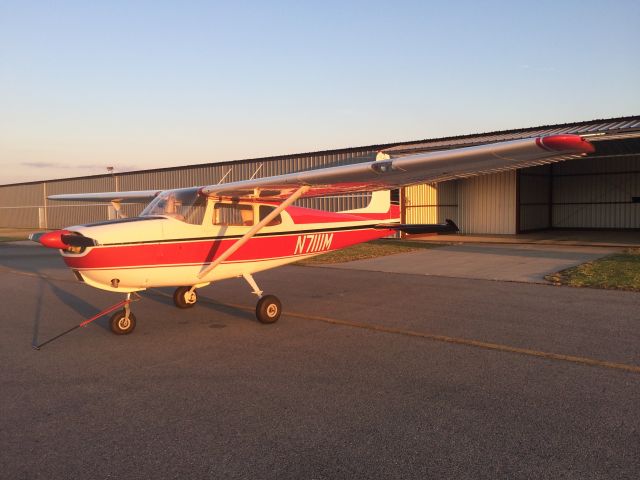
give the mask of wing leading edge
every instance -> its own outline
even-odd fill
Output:
[[[306,186],[303,197],[315,197],[349,193],[394,189],[411,184],[431,183],[557,162],[581,157],[595,150],[592,144],[577,135],[553,135],[544,137],[522,139],[483,145],[409,155],[391,159],[318,169],[255,179],[205,186],[200,189],[202,194],[214,197],[224,197],[241,199],[284,200],[301,187]],[[157,196],[162,190],[51,195],[48,199],[62,201],[111,202],[148,202]]]
[[[578,158],[594,151],[593,145],[578,135],[554,135],[545,137],[530,138],[448,150],[415,154],[386,160],[325,168],[275,176],[206,186],[201,189],[203,194],[216,197],[251,198],[270,200],[279,200],[287,197],[300,186],[310,186],[303,196],[308,197],[391,189],[413,184],[430,183],[550,163]]]

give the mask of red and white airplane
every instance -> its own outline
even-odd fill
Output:
[[[112,202],[117,211],[121,202],[150,202],[138,217],[74,226],[52,232],[33,234],[30,238],[46,247],[58,249],[78,280],[93,287],[126,294],[126,299],[118,305],[125,307],[111,316],[110,325],[115,334],[126,334],[134,331],[136,320],[129,307],[132,293],[154,287],[176,286],[174,301],[179,308],[191,308],[197,301],[197,289],[224,279],[243,276],[258,297],[256,316],[263,324],[278,321],[282,310],[280,301],[274,295],[264,295],[253,278],[254,273],[389,235],[399,230],[411,233],[453,232],[458,230],[453,222],[431,225],[401,225],[399,207],[390,202],[390,190],[413,184],[442,181],[578,158],[594,151],[592,144],[577,135],[552,135],[449,150],[415,154],[395,158],[207,186],[169,190],[52,195],[50,200]],[[298,198],[334,195],[354,192],[373,192],[369,205],[365,208],[335,213],[293,206]]]

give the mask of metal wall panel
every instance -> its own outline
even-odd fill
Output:
[[[44,192],[42,183],[36,183],[34,184],[12,185],[0,187],[0,227],[29,228],[37,228],[39,224],[39,207],[44,206]]]
[[[47,195],[64,194],[80,193],[108,191],[116,191],[116,185],[115,176],[103,176],[87,178],[74,179],[50,181],[46,182],[46,189]],[[57,205],[72,205],[78,202],[56,202]]]
[[[520,205],[520,227],[518,233],[522,233],[546,229],[550,228],[550,208],[548,204],[544,205]]]
[[[95,204],[89,205],[83,204],[77,205],[48,206],[47,211],[47,217],[48,223],[47,228],[52,229],[63,228],[75,225],[104,221],[108,219],[108,204]]]
[[[458,218],[457,190],[458,182],[454,180],[435,184],[426,184],[409,186],[404,189],[404,208],[405,214],[404,221],[407,223],[442,223],[447,219],[451,219],[457,222]]]
[[[510,171],[488,175],[483,175],[462,180],[458,184],[458,204],[459,226],[463,234],[516,234],[516,171]]]
[[[553,207],[552,212],[554,228],[635,229],[640,228],[640,203],[633,203],[633,197],[640,197],[640,155],[615,158],[587,158],[583,160],[567,162],[553,166]]]
[[[0,207],[0,227],[23,228],[38,228],[39,224],[39,207]]]
[[[423,184],[406,187],[404,190],[404,203],[403,205],[405,212],[404,222],[408,223],[423,224],[436,223],[438,209],[437,196],[437,192],[438,188],[437,184]]]
[[[534,167],[523,169],[517,174],[519,206],[519,219],[518,232],[522,232],[550,228],[551,171],[549,164],[544,166]]]
[[[108,218],[108,204],[80,204],[76,202],[46,201],[45,195],[76,193],[179,188],[247,179],[253,176],[257,178],[305,170],[370,161],[375,159],[377,150],[364,149],[345,152],[308,154],[243,161],[181,167],[152,171],[144,171],[59,180],[19,185],[0,186],[0,227],[14,227],[39,228],[39,207],[45,207],[46,228],[56,228],[104,220]],[[369,204],[370,194],[359,193],[325,198],[301,199],[297,205],[333,211],[361,208]],[[140,204],[125,204],[121,211],[128,216],[137,216],[145,206]]]
[[[624,155],[620,156],[609,156],[602,158],[596,156],[562,162],[557,163],[553,165],[553,171],[555,176],[565,175],[598,174],[617,172],[637,171],[639,166],[639,161],[640,155]]]
[[[639,204],[629,204],[625,205],[615,204],[601,204],[599,205],[580,206],[564,205],[553,205],[553,213],[554,227],[559,228],[602,229],[636,229],[640,228],[640,208]]]
[[[0,208],[9,207],[42,206],[43,204],[43,187],[42,183],[37,183],[35,184],[11,185],[0,187]]]
[[[100,221],[107,219],[108,204],[83,204],[76,202],[63,202],[46,200],[46,215],[47,223],[46,228],[52,229]],[[110,191],[116,191],[116,180],[114,175],[54,181],[46,182],[45,186],[47,195]]]

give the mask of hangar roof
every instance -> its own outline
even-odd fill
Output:
[[[544,135],[561,134],[579,134],[593,141],[613,140],[631,138],[640,138],[640,116],[632,116],[599,120],[535,127],[520,129],[442,138],[397,144],[382,150],[389,155],[401,155],[423,151],[438,150],[504,141]]]

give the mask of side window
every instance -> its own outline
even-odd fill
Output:
[[[207,204],[205,200],[204,202],[193,205],[186,213],[184,221],[193,225],[202,225],[202,221],[204,220],[204,213],[207,208]]]
[[[214,206],[214,214],[213,223],[218,225],[235,226],[249,226],[253,225],[253,207],[249,205],[240,205],[234,204],[216,203]]]
[[[261,221],[276,208],[272,206],[262,205],[259,208],[259,220]],[[281,224],[282,220],[281,215],[277,215],[276,217],[269,222],[266,226],[273,226]]]

